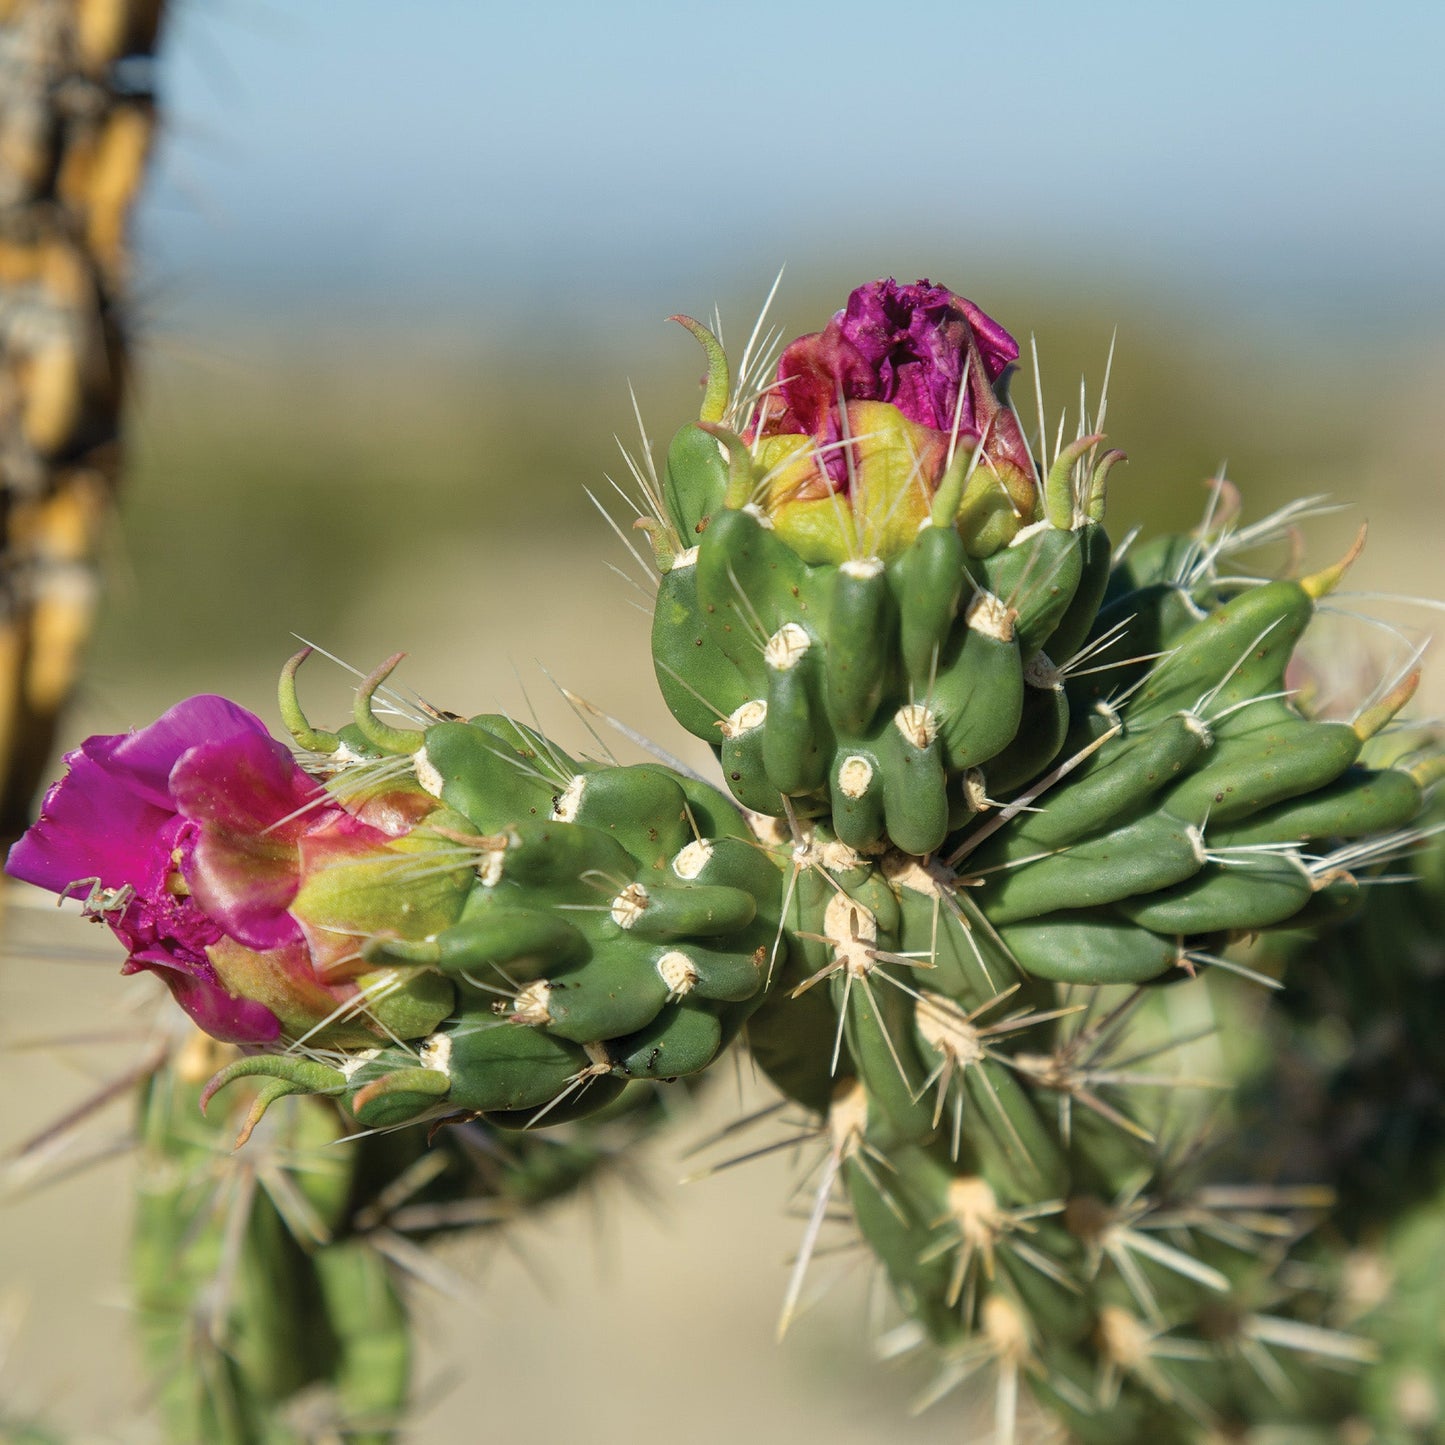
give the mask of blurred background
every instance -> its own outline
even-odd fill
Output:
[[[1094,402],[1115,334],[1107,430],[1131,461],[1113,476],[1111,528],[1185,526],[1202,510],[1206,479],[1226,466],[1252,519],[1300,494],[1330,494],[1354,506],[1308,527],[1311,557],[1329,561],[1366,518],[1372,537],[1351,591],[1439,596],[1445,363],[1445,105],[1438,79],[1445,10],[1406,2],[1362,20],[1353,4],[1230,3],[1176,10],[1123,4],[772,3],[504,6],[461,0],[216,0],[172,5],[161,61],[163,132],[137,229],[139,384],[107,605],[66,741],[143,722],[186,692],[221,690],[274,719],[273,677],[300,634],[361,669],[406,648],[405,682],[446,709],[534,712],[567,745],[590,746],[551,678],[696,763],[699,755],[653,697],[642,599],[606,567],[628,561],[583,491],[627,475],[614,435],[640,449],[629,384],[656,450],[697,407],[700,355],[669,313],[720,314],[736,349],[782,267],[772,318],[789,335],[820,328],[854,285],[882,274],[947,283],[1038,346],[1049,425],[1075,426],[1081,375]],[[833,1261],[850,1283],[774,1349],[771,1328],[800,1221],[785,1217],[786,1159],[687,1187],[675,1140],[649,1162],[654,1213],[617,1193],[599,1246],[587,1208],[555,1213],[517,1251],[457,1262],[486,1286],[474,1304],[428,1304],[425,1438],[471,1440],[478,1420],[537,1438],[783,1441],[805,1430],[846,1442],[967,1439],[950,1405],[908,1422],[909,1380],[868,1364],[860,1268]],[[122,1303],[127,1174],[123,1159],[5,1207],[7,1311],[21,1322],[0,1386],[87,1440],[146,1440]],[[9,1144],[126,1055],[18,1047],[65,1027],[105,1029],[144,1005],[97,930],[35,913],[0,973]],[[1344,597],[1332,624],[1393,660],[1428,634],[1439,614],[1410,602]],[[348,705],[348,675],[318,659],[302,678],[314,720],[337,722]],[[1031,420],[1031,366],[1016,384]],[[1438,677],[1426,708],[1445,710]]]

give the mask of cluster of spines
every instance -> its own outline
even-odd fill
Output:
[[[1143,1100],[1202,1085],[1179,1069],[1141,1068],[1179,1044],[1157,990],[1050,989],[1020,975],[985,919],[913,860],[887,859],[876,866],[814,832],[794,852],[798,871],[788,921],[800,940],[783,979],[799,997],[773,996],[748,1027],[755,1058],[785,1093],[817,1117],[823,1157],[805,1239],[784,1306],[784,1326],[800,1302],[807,1263],[841,1187],[867,1250],[880,1260],[909,1323],[889,1343],[928,1344],[938,1360],[939,1389],[990,1374],[996,1387],[998,1439],[1010,1440],[1027,1396],[1066,1418],[1075,1438],[1189,1440],[1231,1421],[1287,1416],[1297,1388],[1326,1402],[1331,1368],[1356,1367],[1370,1357],[1369,1346],[1325,1322],[1291,1277],[1287,1249],[1328,1207],[1329,1190],[1222,1185],[1205,1177],[1201,1161],[1157,1131],[1171,1111]],[[1191,1139],[1204,1137],[1205,1110],[1181,1107],[1172,1125]],[[805,928],[821,913],[823,932]]]

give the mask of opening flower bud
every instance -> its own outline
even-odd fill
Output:
[[[70,771],[46,793],[39,820],[12,848],[6,868],[12,876],[82,901],[87,915],[110,926],[129,952],[123,972],[155,971],[197,1025],[218,1039],[250,1045],[305,1035],[315,1046],[363,1047],[404,1028],[408,1038],[429,1032],[451,1009],[452,986],[427,974],[375,980],[360,947],[383,917],[391,930],[419,939],[456,921],[471,879],[467,866],[439,867],[435,850],[453,845],[426,830],[437,804],[418,788],[392,781],[349,794],[345,802],[302,769],[255,715],[221,697],[199,696],[178,704],[148,727],[123,735],[91,737],[66,759]]]
[[[1039,492],[1034,464],[1016,419],[994,386],[1019,353],[1014,338],[973,303],[925,280],[903,286],[890,278],[858,287],[824,330],[792,341],[781,356],[776,384],[764,398],[748,432],[758,470],[766,480],[765,509],[782,537],[809,562],[834,562],[862,554],[888,558],[902,551],[930,517],[934,498],[951,464],[972,470],[958,522],[969,549],[981,555],[1004,545],[1019,528],[1034,520]]]

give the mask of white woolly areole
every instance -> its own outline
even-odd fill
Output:
[[[855,977],[866,977],[874,968],[873,946],[877,938],[876,917],[863,905],[840,893],[835,893],[825,909],[823,933],[832,947],[835,959],[847,973]]]
[[[674,557],[669,570],[673,571],[685,569],[694,566],[697,562],[699,551],[698,546],[694,546],[677,553]]]
[[[835,873],[852,871],[860,866],[861,858],[857,851],[840,840],[832,839],[823,843],[817,850],[817,857],[825,870]]]
[[[627,929],[633,926],[647,908],[649,901],[649,895],[645,886],[637,882],[629,883],[613,900],[610,911],[611,920],[621,928]]]
[[[426,1038],[420,1047],[418,1056],[420,1067],[449,1075],[449,1066],[453,1043],[452,1038],[447,1034],[435,1033]]]
[[[1202,831],[1194,825],[1188,825],[1185,831],[1196,858],[1202,867],[1207,861],[1207,850]]]
[[[972,630],[1002,642],[1012,641],[1014,635],[1014,619],[1016,615],[1000,598],[989,592],[981,590],[976,592],[965,613],[966,625]]]
[[[1026,684],[1040,690],[1058,690],[1062,685],[1062,673],[1043,652],[1039,652],[1023,667],[1023,679]]]
[[[957,876],[953,870],[936,858],[930,860],[926,865],[914,856],[893,850],[883,858],[881,866],[884,877],[892,887],[906,889],[931,898],[953,897]]]
[[[980,1062],[985,1056],[979,1032],[959,1005],[945,996],[925,991],[921,996],[922,1004],[915,1012],[915,1023],[918,1034],[935,1051],[965,1067]]]
[[[720,725],[724,738],[731,739],[756,729],[764,723],[767,713],[767,701],[760,699],[753,699],[741,705]]]
[[[786,622],[769,639],[764,650],[765,664],[771,669],[778,672],[790,671],[805,656],[811,645],[812,639],[806,630],[797,622]]]
[[[380,1048],[370,1048],[346,1055],[335,1067],[349,1080],[367,1063],[378,1056],[381,1052]],[[426,1046],[424,1042],[422,1049],[424,1053]]]
[[[426,749],[424,745],[412,755],[413,768],[419,786],[430,795],[440,799],[443,790],[444,780],[441,774],[428,757]]]
[[[840,765],[838,775],[839,788],[845,797],[855,799],[862,797],[867,791],[873,779],[874,771],[871,763],[867,758],[860,755],[849,755]]]
[[[996,1289],[985,1298],[980,1311],[982,1332],[989,1342],[997,1359],[1001,1362],[1017,1366],[1025,1363],[1031,1355],[1029,1326],[1026,1316],[1002,1293]]]
[[[766,530],[774,530],[774,524],[772,518],[756,503],[748,503],[742,508],[743,512],[751,516]]]
[[[1025,544],[1034,537],[1046,532],[1056,530],[1051,522],[1046,519],[1039,522],[1029,524],[1018,531],[1008,545],[1011,549]]]
[[[486,853],[483,859],[477,866],[478,877],[483,886],[494,887],[501,881],[504,869],[505,855],[505,848],[496,848]]]
[[[551,986],[548,980],[538,979],[527,984],[516,995],[511,1016],[515,1021],[532,1026],[544,1025],[550,1021],[549,1005]]]
[[[965,772],[962,783],[963,796],[971,812],[977,813],[982,812],[992,805],[987,795],[986,779],[983,770],[979,768],[970,768]]]
[[[696,879],[702,872],[713,855],[714,850],[712,842],[706,839],[699,839],[688,844],[678,852],[672,861],[672,870],[677,877],[686,880]]]
[[[841,1081],[835,1087],[827,1121],[828,1134],[834,1149],[842,1158],[848,1158],[855,1152],[864,1136],[867,1124],[868,1105],[866,1089],[855,1077]]]
[[[598,1074],[605,1073],[611,1070],[614,1063],[603,1042],[591,1042],[583,1045],[584,1051],[591,1062],[591,1072]]]
[[[1214,734],[1205,720],[1192,712],[1186,711],[1179,714],[1183,719],[1186,730],[1194,736],[1200,739],[1205,748],[1212,747],[1214,742]]]
[[[791,837],[786,820],[769,815],[757,813],[749,809],[743,809],[744,817],[750,831],[758,842],[769,849],[789,844]]]
[[[979,1176],[962,1176],[952,1179],[947,1188],[947,1209],[965,1243],[978,1250],[989,1252],[1003,1230],[1006,1221],[994,1191],[987,1180]]]
[[[1116,1305],[1106,1305],[1099,1310],[1096,1329],[1096,1340],[1101,1353],[1115,1367],[1127,1373],[1148,1365],[1151,1359],[1153,1334],[1140,1320],[1125,1309]]]
[[[698,981],[699,975],[697,968],[687,954],[679,950],[673,950],[664,954],[657,960],[656,969],[663,982],[667,985],[670,994],[680,996],[691,991]]]
[[[849,559],[840,564],[840,571],[846,575],[857,580],[868,581],[878,576],[884,571],[884,564],[881,558],[876,557]]]
[[[552,809],[552,818],[557,821],[570,822],[575,820],[584,794],[587,782],[587,775],[581,773],[574,775],[563,792],[557,796]]]
[[[910,703],[899,709],[893,719],[894,724],[905,739],[916,749],[923,751],[933,743],[938,733],[938,721],[933,712],[924,704]]]

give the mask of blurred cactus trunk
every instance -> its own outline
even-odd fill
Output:
[[[151,64],[164,9],[163,0],[0,0],[0,831],[8,841],[24,828],[54,740],[57,720],[73,689],[97,605],[97,561],[121,469],[120,428],[129,374],[129,222],[157,124]]]

